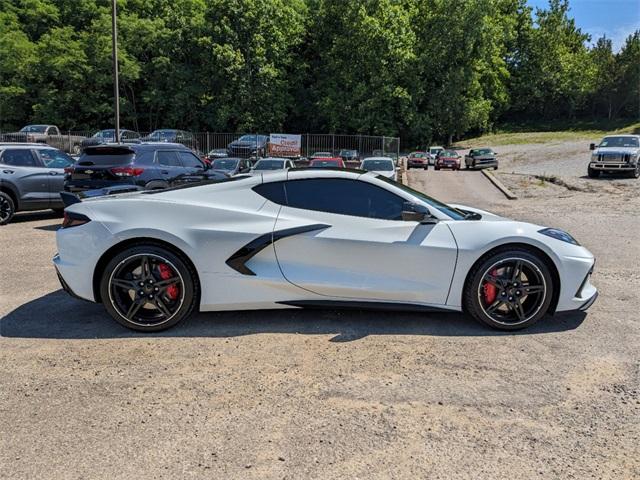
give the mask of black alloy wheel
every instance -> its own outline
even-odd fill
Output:
[[[474,268],[469,277],[471,281],[467,283],[464,295],[465,310],[472,314],[478,320],[495,328],[506,330],[515,330],[532,325],[545,315],[551,303],[553,288],[553,281],[548,267],[541,259],[527,250],[513,249],[492,256]]]
[[[171,327],[190,315],[195,306],[197,295],[197,276],[184,259],[161,247],[152,245],[132,247],[115,256],[105,268],[101,283],[101,297],[106,309],[116,321],[129,328],[140,331],[159,331]]]
[[[0,225],[4,225],[10,222],[13,217],[15,213],[15,206],[13,200],[9,195],[4,192],[0,192]]]

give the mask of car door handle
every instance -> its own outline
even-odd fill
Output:
[[[53,175],[54,176],[58,174],[58,172],[54,171],[49,171],[49,175]]]
[[[161,170],[161,174],[169,174],[169,171],[167,170]]]
[[[3,170],[3,173],[6,174],[12,174],[16,172],[12,170],[10,170],[6,169],[8,170]]]

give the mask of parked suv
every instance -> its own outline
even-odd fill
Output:
[[[64,176],[64,169],[73,165],[73,159],[63,152],[48,145],[8,143],[10,144],[0,144],[0,226],[10,222],[15,213],[19,211],[50,209],[61,211],[64,207],[59,192],[63,190]]]
[[[219,180],[228,177],[224,173],[210,170],[208,166],[189,149],[183,145],[174,143],[146,143],[142,144],[111,144],[87,147],[75,165],[67,171],[63,188],[70,192],[99,189],[107,187],[123,185],[133,185],[149,190],[166,188],[182,184],[207,180]]]
[[[619,172],[623,172],[634,178],[640,178],[640,135],[612,135],[604,138],[598,146],[591,144],[589,149],[593,151],[588,168],[588,176],[592,178],[596,178],[600,176],[601,172],[606,172],[610,173]]]
[[[139,139],[144,142],[155,142],[178,143],[187,147],[194,151],[198,151],[199,147],[196,137],[191,132],[174,129],[159,129],[146,136]]]
[[[269,146],[269,137],[265,135],[257,135],[250,134],[242,136],[238,139],[232,142],[227,146],[228,154],[234,157],[263,157],[268,154]]]
[[[83,150],[87,147],[97,145],[115,142],[115,129],[105,129],[97,132],[91,137],[86,139],[81,142],[81,150]],[[140,141],[140,133],[126,129],[120,129],[120,141],[123,143],[136,143]]]

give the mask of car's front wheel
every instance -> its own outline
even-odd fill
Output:
[[[593,169],[589,167],[588,170],[588,174],[589,178],[597,178],[600,176],[601,172],[598,170]]]
[[[130,247],[114,256],[105,268],[101,278],[100,293],[104,305],[109,314],[119,323],[134,330],[149,332],[164,330],[175,325],[190,315],[194,309],[198,295],[198,284],[197,275],[186,260],[161,246],[140,244]]]
[[[0,225],[4,225],[10,222],[13,217],[15,213],[15,205],[12,198],[6,193],[0,191]]]
[[[463,295],[463,308],[476,319],[494,328],[504,330],[518,330],[532,325],[542,318],[547,312],[551,303],[555,286],[548,266],[539,256],[528,250],[514,247],[501,250],[487,257],[477,264],[469,274]]]

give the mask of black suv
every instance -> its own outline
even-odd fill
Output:
[[[212,170],[188,148],[183,145],[174,143],[144,143],[142,144],[115,144],[87,147],[73,168],[67,170],[64,185],[66,191],[73,192],[125,185],[133,185],[149,190],[166,188],[188,183],[228,178],[226,174]]]

